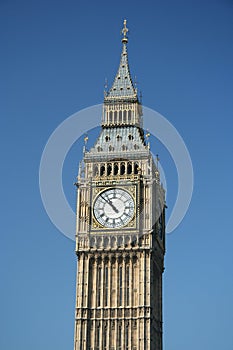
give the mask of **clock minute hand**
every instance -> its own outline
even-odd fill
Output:
[[[110,199],[107,199],[101,195],[100,195],[106,202],[107,203],[111,206],[113,210],[117,213],[120,212],[118,210],[113,204]]]
[[[118,210],[109,199],[106,199],[104,198],[107,203],[111,206],[113,210],[117,213],[120,212]]]

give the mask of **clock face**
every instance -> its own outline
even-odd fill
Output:
[[[125,226],[133,218],[134,214],[134,210],[135,206],[133,197],[126,191],[120,188],[111,188],[99,193],[94,203],[94,210],[93,208],[95,218],[98,222],[98,223],[107,228],[119,228]]]

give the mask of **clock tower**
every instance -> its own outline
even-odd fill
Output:
[[[120,64],[112,86],[105,94],[104,100],[101,131],[93,147],[84,153],[84,157],[77,179],[77,208],[76,253],[78,258],[74,350],[162,350],[162,275],[164,268],[165,240],[165,193],[160,181],[160,174],[151,152],[143,130],[142,107],[130,74],[127,49],[127,28],[125,19],[124,23]]]

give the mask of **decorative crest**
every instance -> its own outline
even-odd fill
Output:
[[[128,41],[127,34],[129,30],[128,29],[126,26],[127,22],[126,18],[123,23],[124,25],[123,29],[122,30],[123,37],[122,39],[122,43],[127,43]]]
[[[85,134],[84,139],[83,153],[85,156],[87,142],[88,140],[88,136],[89,135]]]

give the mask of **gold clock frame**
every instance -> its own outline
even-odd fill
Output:
[[[129,184],[131,185],[124,184],[126,185],[118,184],[120,185],[113,183],[115,184],[109,184],[109,186],[97,186],[92,188],[92,192],[93,198],[92,197],[91,216],[91,231],[93,230],[97,231],[101,230],[108,231],[112,231],[130,229],[136,229],[137,225],[137,215],[138,205],[137,194],[137,186],[135,185]],[[104,226],[99,223],[95,217],[93,212],[94,208],[94,203],[100,193],[114,188],[117,189],[121,189],[129,193],[132,197],[134,201],[134,213],[132,219],[125,225],[121,227],[117,228],[109,228]]]

